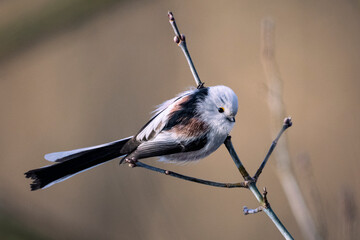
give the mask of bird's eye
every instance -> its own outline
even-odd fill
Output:
[[[225,112],[224,111],[224,109],[225,108],[222,107],[218,108],[218,112],[221,113]]]

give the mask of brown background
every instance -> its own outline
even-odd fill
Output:
[[[284,83],[284,100],[288,114],[293,117],[294,125],[287,133],[290,153],[295,172],[314,216],[325,225],[328,239],[350,239],[351,226],[355,226],[354,237],[359,226],[356,205],[359,201],[360,111],[360,1],[136,1],[86,1],[2,0],[0,6],[0,237],[22,239],[161,239],[281,239],[281,235],[265,214],[246,216],[242,214],[242,206],[258,207],[254,197],[247,190],[219,189],[181,181],[143,170],[119,166],[117,160],[101,166],[42,191],[29,192],[29,182],[23,175],[26,170],[49,164],[42,158],[45,153],[94,145],[132,135],[150,118],[150,112],[158,104],[195,84],[181,51],[172,41],[173,33],[167,19],[167,10],[173,10],[181,31],[186,34],[190,51],[201,78],[208,86],[220,84],[229,86],[237,93],[239,100],[237,123],[232,133],[234,144],[240,157],[249,171],[254,173],[271,143],[266,81],[260,58],[260,25],[264,17],[272,17],[276,24],[276,57]],[[155,164],[192,176],[226,182],[237,182],[240,177],[225,148],[221,147],[217,152],[199,163],[182,166]],[[304,239],[291,212],[275,171],[275,159],[271,159],[260,180],[259,187],[266,186],[273,209],[296,239]],[[299,160],[310,159],[312,173],[305,171]],[[344,215],[344,199],[356,204]],[[351,225],[345,224],[346,217],[350,217]]]

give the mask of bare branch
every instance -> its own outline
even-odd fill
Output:
[[[291,117],[288,117],[284,119],[283,127],[282,128],[275,139],[272,143],[270,148],[265,158],[254,176],[254,180],[257,181],[269,158],[276,146],[278,141],[280,138],[283,132],[287,129],[292,126],[292,122]]]
[[[178,28],[174,17],[171,11],[168,12],[169,21],[173,29],[176,36],[174,37],[174,41],[182,50],[185,56],[188,63],[193,76],[198,88],[202,88],[204,84],[200,79],[189,53],[186,42],[185,35],[181,34]]]
[[[163,169],[148,165],[142,162],[137,161],[139,162],[133,162],[128,165],[131,167],[141,167],[146,169],[149,170],[157,172],[170,176],[178,178],[184,180],[198,183],[206,185],[215,187],[228,188],[245,188],[247,187],[245,182],[235,183],[223,183],[205,180],[188,176],[184,175],[174,172]]]
[[[263,207],[263,210],[273,222],[285,239],[293,239],[293,238],[286,228],[282,223],[270,206],[267,201],[265,193],[265,200],[263,195],[261,194],[256,186],[256,183],[253,178],[251,178],[238,157],[234,148],[233,147],[230,136],[225,141],[224,143],[228,150],[234,162],[238,168],[243,177],[247,183],[249,189],[253,194],[256,198],[260,204],[260,205],[265,206],[265,201],[267,206],[268,207]]]
[[[260,206],[259,207],[254,209],[250,209],[245,206],[244,205],[243,210],[244,215],[253,214],[260,212],[264,211],[263,210],[263,208],[264,207]]]
[[[267,192],[268,194],[266,187],[263,188],[263,192],[264,206],[265,208],[269,208],[270,206],[270,205],[267,199]]]
[[[228,136],[225,141],[224,143],[232,158],[239,171],[243,177],[245,181],[251,181],[253,180],[250,176],[246,169],[245,168],[237,155],[235,150],[232,144],[231,140],[231,136]]]

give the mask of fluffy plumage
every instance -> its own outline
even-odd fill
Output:
[[[139,159],[151,157],[160,157],[160,160],[172,162],[185,162],[198,160],[207,156],[217,149],[223,142],[233,127],[238,107],[238,102],[236,94],[229,88],[225,86],[215,86],[213,87],[194,89],[183,92],[176,97],[165,102],[158,107],[150,121],[134,136],[109,143],[91,147],[62,152],[51,153],[45,155],[45,159],[56,162],[56,164],[37,169],[31,170],[25,173],[26,177],[34,180],[31,186],[32,190],[49,187],[55,183],[60,182],[72,176],[106,162],[115,158],[122,157],[121,162],[125,161],[138,161]]]

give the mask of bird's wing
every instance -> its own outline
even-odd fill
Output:
[[[139,147],[135,150],[134,155],[136,159],[139,159],[151,157],[162,156],[172,154],[199,150],[205,146],[207,142],[207,135],[200,136],[202,137],[193,138],[188,141],[184,142],[179,141],[175,138],[170,136],[166,133],[160,133],[157,138],[153,140],[147,141],[139,145]]]
[[[134,137],[137,141],[142,142],[148,141],[152,139],[157,136],[166,125],[168,123],[169,119],[169,114],[173,111],[184,101],[186,101],[187,97],[194,91],[190,90],[182,93],[176,97],[167,101],[160,105],[158,107],[154,112],[154,115],[144,127],[140,130],[138,134]]]

